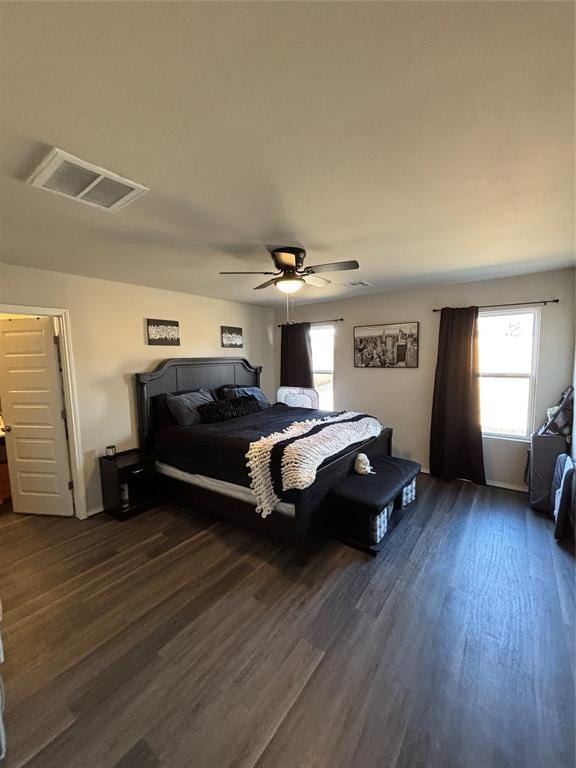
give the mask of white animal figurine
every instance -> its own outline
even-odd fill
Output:
[[[369,458],[366,454],[360,453],[356,455],[354,466],[355,472],[361,475],[376,474],[372,469]]]

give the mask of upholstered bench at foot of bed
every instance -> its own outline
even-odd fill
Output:
[[[421,469],[420,465],[413,461],[387,456],[378,456],[371,461],[375,474],[363,475],[353,474],[341,481],[330,493],[327,520],[330,534],[341,541],[376,555],[387,536],[402,517],[403,508],[416,498],[415,480]]]

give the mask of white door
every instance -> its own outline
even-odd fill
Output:
[[[57,346],[55,340],[53,319],[49,317],[0,320],[0,397],[6,433],[6,443],[13,508],[15,512],[69,516],[74,514],[72,491],[70,487],[70,470]]]

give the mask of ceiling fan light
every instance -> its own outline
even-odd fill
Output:
[[[298,277],[284,277],[279,279],[276,283],[276,287],[282,292],[288,294],[292,294],[297,292],[303,287],[304,283],[303,279]]]

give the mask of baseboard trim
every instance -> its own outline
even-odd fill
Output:
[[[494,487],[515,491],[523,493],[528,493],[528,488],[524,485],[520,485],[516,484],[508,483],[487,479],[487,485]],[[430,471],[428,467],[421,467],[421,473],[430,475]]]
[[[495,487],[514,491],[524,493],[528,493],[528,488],[524,485],[513,484],[487,480],[487,485]]]

